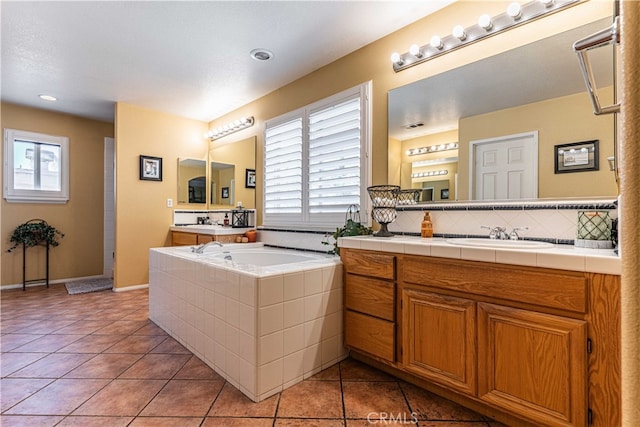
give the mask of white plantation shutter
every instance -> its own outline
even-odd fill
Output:
[[[302,117],[266,129],[265,146],[265,176],[263,181],[265,190],[264,201],[264,211],[266,215],[282,213],[295,214],[301,214],[302,210]]]
[[[317,213],[346,212],[350,204],[359,204],[361,189],[360,170],[361,132],[360,95],[351,99],[331,107],[312,112],[309,118],[309,192],[309,212],[313,214]]]
[[[278,118],[267,121],[265,133],[263,221],[264,225],[313,227],[318,226],[333,227],[343,224],[348,207],[352,204],[360,204],[363,219],[367,218],[368,195],[365,190],[370,178],[369,158],[367,154],[370,146],[368,94],[370,90],[369,82]]]

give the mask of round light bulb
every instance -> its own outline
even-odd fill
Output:
[[[555,0],[541,0],[541,1],[544,5],[545,7],[549,7],[553,5],[554,1]]]
[[[434,48],[440,50],[444,48],[442,41],[440,37],[436,35],[435,35],[431,38],[430,43],[430,45]]]
[[[419,58],[423,55],[422,54],[418,45],[416,44],[412,44],[409,49],[409,52],[410,54]]]
[[[461,25],[457,25],[453,28],[452,32],[453,36],[457,38],[462,41],[466,39],[467,35],[464,29]]]
[[[487,14],[484,14],[479,17],[478,21],[478,25],[487,31],[491,30],[493,27],[493,25],[491,21],[491,17]]]
[[[521,8],[520,4],[516,3],[518,2],[512,2],[507,8],[507,14],[513,18],[514,20],[518,20],[522,17]]]
[[[400,65],[402,65],[403,62],[402,61],[400,54],[396,52],[393,52],[390,58],[393,63]]]

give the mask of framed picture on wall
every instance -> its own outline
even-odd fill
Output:
[[[555,174],[563,173],[589,171],[595,171],[599,170],[599,164],[598,160],[599,156],[598,144],[598,140],[587,141],[557,145],[554,146],[554,158]]]
[[[140,155],[140,172],[139,179],[141,180],[162,181],[162,158],[143,155]]]
[[[446,200],[449,199],[449,189],[441,189],[440,191],[440,195],[442,200]]]
[[[221,198],[225,199],[229,198],[229,187],[222,187],[221,190]]]
[[[246,169],[245,182],[245,188],[255,188],[256,186],[256,173],[255,169]]]

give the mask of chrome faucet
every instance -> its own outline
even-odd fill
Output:
[[[507,234],[505,227],[500,227],[480,226],[483,228],[490,230],[489,237],[490,239],[503,240],[518,240],[522,237],[517,233],[520,231],[528,230],[528,227],[515,227],[511,232]]]
[[[528,227],[515,227],[509,234],[509,239],[512,240],[518,240],[522,237],[518,234],[518,231],[524,231],[528,230]]]
[[[200,246],[195,247],[191,247],[191,251],[195,253],[201,254],[203,253],[205,248],[211,245],[220,246],[218,247],[223,247],[222,243],[218,241],[211,241],[198,245]]]
[[[503,240],[507,240],[508,238],[505,227],[499,227],[481,226],[481,228],[489,229],[490,230],[489,237],[491,239]]]

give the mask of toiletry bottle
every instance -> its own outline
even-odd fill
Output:
[[[433,237],[433,226],[428,212],[426,212],[424,216],[424,218],[421,224],[421,237],[424,238],[428,238]]]
[[[228,226],[229,224],[229,220],[228,213],[225,213],[224,221],[223,222],[224,226]]]

